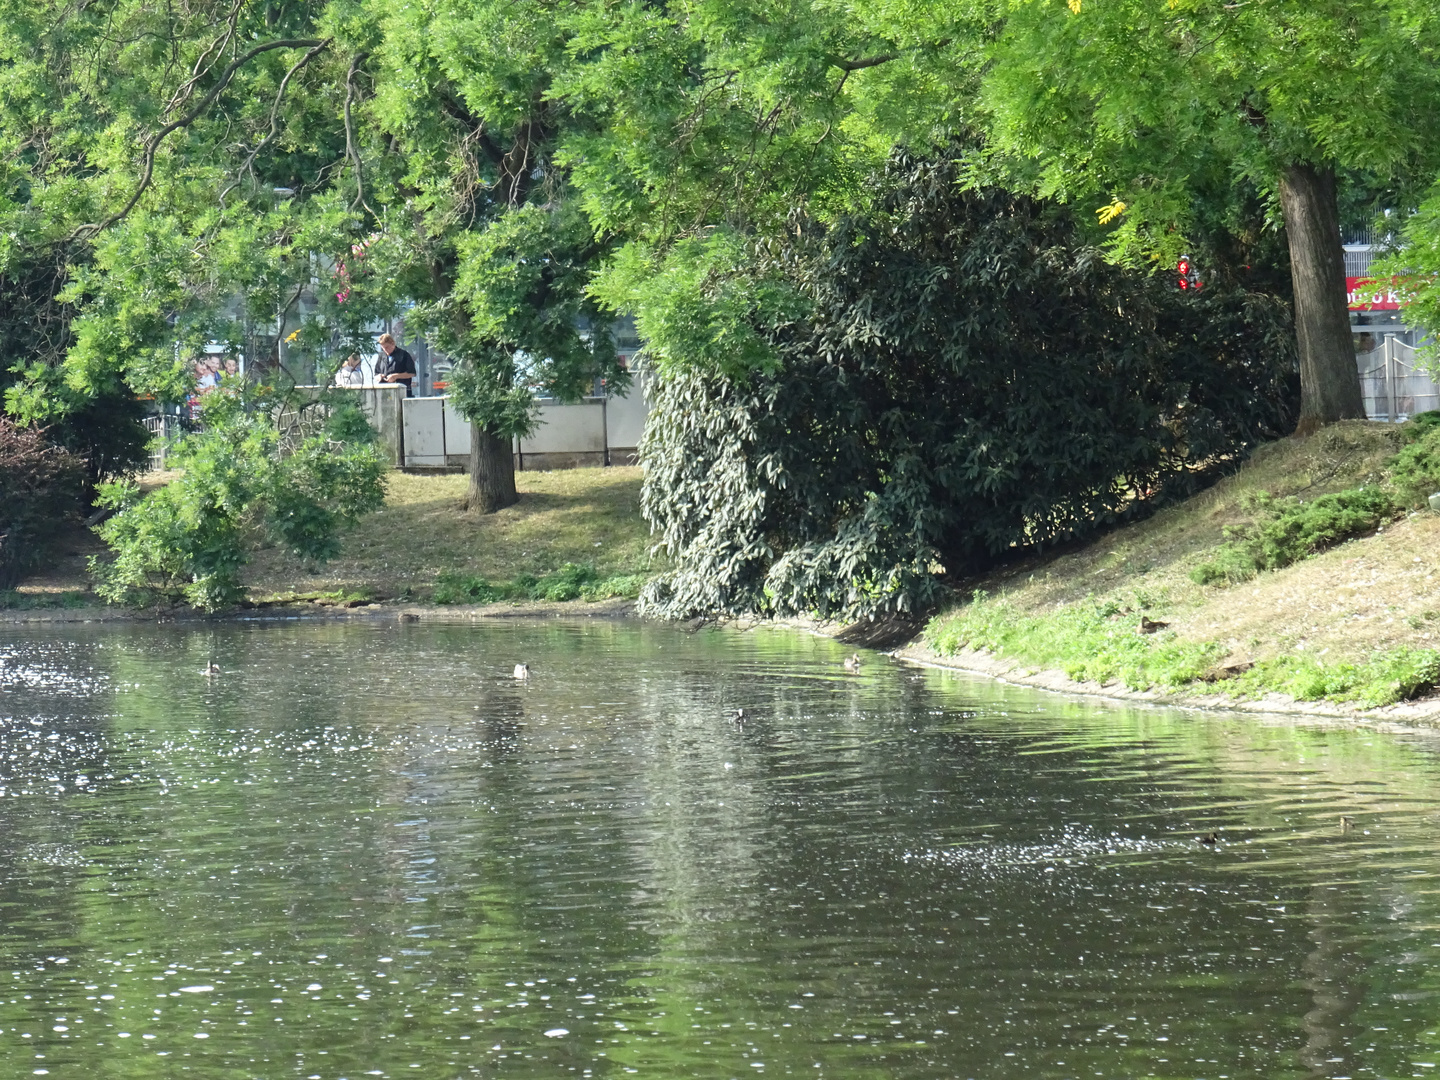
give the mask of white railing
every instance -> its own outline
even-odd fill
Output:
[[[1398,339],[1397,335],[1387,334],[1382,337],[1380,348],[1356,355],[1367,416],[1371,419],[1399,422],[1419,413],[1440,408],[1440,389],[1430,373],[1418,367],[1417,358],[1418,349]]]
[[[165,470],[169,443],[182,432],[181,417],[174,415],[164,414],[144,417],[144,424],[151,437],[148,466],[149,472]]]

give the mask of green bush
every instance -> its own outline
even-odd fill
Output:
[[[83,474],[82,462],[64,449],[51,445],[41,429],[21,426],[0,413],[0,590],[12,589],[25,573],[50,553],[49,540],[79,511]]]
[[[432,602],[444,605],[474,603],[491,603],[505,598],[507,592],[501,587],[493,585],[483,577],[447,571],[439,574],[432,595]]]
[[[302,559],[322,563],[339,553],[339,531],[383,503],[385,463],[372,440],[339,442],[329,430],[305,439],[291,454],[282,453],[273,414],[281,405],[273,391],[243,389],[209,394],[204,403],[203,431],[180,438],[169,455],[181,475],[169,484],[144,496],[133,482],[101,485],[101,500],[120,511],[97,530],[112,551],[109,559],[91,558],[97,593],[111,602],[141,606],[181,602],[210,611],[240,602],[246,594],[238,575],[254,546],[277,542]],[[340,426],[353,429],[353,417],[344,416]]]
[[[1165,281],[1107,264],[1062,207],[992,189],[967,189],[958,159],[923,161],[898,152],[874,183],[873,210],[823,224],[800,213],[750,267],[731,266],[725,275],[753,274],[754,297],[788,291],[799,303],[754,303],[747,314],[777,360],[754,371],[685,364],[674,355],[654,383],[642,454],[646,470],[641,509],[674,568],[646,586],[641,606],[668,618],[718,612],[814,613],[837,619],[927,609],[947,595],[947,583],[1146,512],[1154,501],[1189,492],[1217,465],[1289,426],[1292,329],[1284,300],[1215,283],[1198,295],[1182,295]]]
[[[1260,519],[1248,527],[1226,530],[1232,538],[1220,548],[1214,558],[1198,566],[1190,575],[1198,584],[1233,583],[1253,578],[1258,571],[1283,568],[1344,541],[1370,533],[1396,515],[1393,496],[1380,486],[1368,486],[1321,496],[1307,503],[1295,497],[1276,498],[1262,491],[1250,499],[1247,507]]]
[[[1440,491],[1440,410],[1419,414],[1405,428],[1406,444],[1388,466],[1388,473],[1395,492],[1396,503],[1405,508],[1425,507],[1429,495]]]

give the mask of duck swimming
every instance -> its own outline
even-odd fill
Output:
[[[517,663],[513,670],[513,677],[518,680],[527,680],[530,676],[530,670],[527,663]]]
[[[860,654],[857,652],[848,657],[843,661],[843,665],[846,670],[852,672],[859,672],[862,662]]]

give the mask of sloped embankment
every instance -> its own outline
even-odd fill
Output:
[[[1414,479],[1396,464],[1396,454],[1422,434],[1425,427],[1348,422],[1262,447],[1238,472],[1200,495],[1074,552],[1028,561],[973,583],[972,600],[932,620],[910,654],[1058,688],[1272,708],[1295,702],[1328,703],[1331,712],[1393,706],[1410,716],[1440,713],[1434,687],[1440,680],[1440,514],[1415,508]],[[1389,493],[1389,511],[1365,518],[1377,490]],[[1440,444],[1440,425],[1425,437]]]

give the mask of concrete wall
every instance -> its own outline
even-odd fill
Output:
[[[531,471],[587,466],[609,464],[633,464],[648,411],[647,403],[638,383],[628,397],[588,398],[572,405],[544,399],[540,402],[538,424],[533,434],[516,441],[516,468]],[[452,470],[468,468],[472,428],[447,397],[406,397],[402,385],[341,389],[333,392],[353,396],[379,434],[379,442],[388,461],[396,468],[423,470]],[[321,387],[301,387],[315,398],[323,391]]]
[[[406,400],[404,387],[396,385],[338,389],[316,386],[298,386],[294,389],[302,395],[302,400],[314,403],[328,389],[337,394],[351,395],[379,434],[380,445],[388,462],[396,468],[403,467],[405,450],[402,403]],[[299,414],[293,410],[287,409],[273,418],[283,432],[295,425]],[[467,428],[466,445],[468,453],[468,432]]]
[[[588,398],[570,406],[551,400],[541,400],[538,421],[532,433],[517,440],[519,454],[599,454],[602,459],[606,448],[606,402],[599,398]]]
[[[404,387],[396,385],[348,389],[336,392],[356,395],[362,410],[379,433],[379,443],[384,450],[388,461],[396,468],[403,467],[405,451],[403,409],[406,400]]]
[[[607,425],[612,464],[633,464],[649,412],[642,377],[634,380],[627,397],[613,396],[607,400]]]
[[[637,385],[626,398],[588,398],[572,405],[541,399],[536,430],[515,442],[516,468],[530,471],[607,464],[631,464],[643,429],[648,405]],[[468,466],[471,428],[446,397],[421,397],[404,399],[400,390],[398,431],[404,468],[420,470],[456,469]],[[388,400],[371,406],[366,412],[389,419]],[[369,388],[352,392],[368,394]]]

